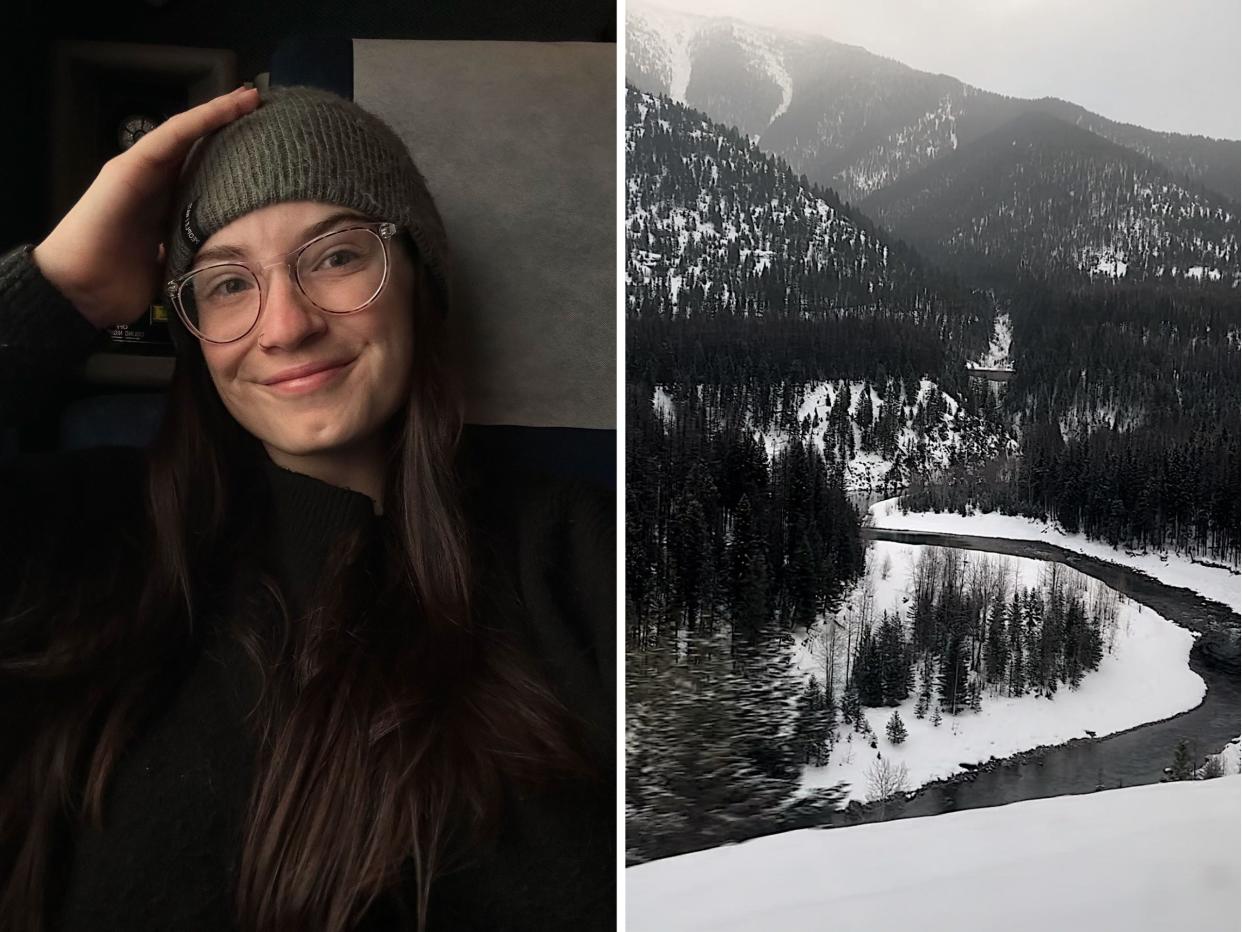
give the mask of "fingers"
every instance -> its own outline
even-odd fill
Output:
[[[140,138],[128,152],[158,169],[169,170],[179,167],[196,140],[256,108],[259,101],[258,90],[242,89],[218,97],[173,116]]]

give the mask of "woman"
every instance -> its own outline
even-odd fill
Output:
[[[441,332],[448,305],[448,253],[442,224],[421,176],[392,129],[346,99],[303,87],[264,93],[245,88],[174,116],[106,165],[90,188],[44,242],[0,257],[0,411],[20,415],[37,372],[69,370],[104,327],[136,320],[160,282],[174,305],[178,360],[163,425],[149,451],[110,449],[22,459],[0,474],[0,717],[0,929],[610,929],[615,921],[610,659],[613,610],[611,504],[582,487],[482,479],[457,457],[461,410]]]

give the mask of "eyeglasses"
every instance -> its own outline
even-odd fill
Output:
[[[392,222],[373,222],[320,235],[287,254],[263,266],[231,262],[203,266],[167,283],[165,288],[181,320],[198,339],[215,344],[232,343],[248,335],[257,324],[263,308],[262,271],[284,264],[303,295],[316,307],[330,314],[347,315],[361,311],[377,298],[387,282],[390,267],[388,243],[401,229]]]

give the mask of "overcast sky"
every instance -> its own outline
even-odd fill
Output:
[[[1072,101],[1111,119],[1155,129],[1237,139],[1242,136],[1240,46],[1242,4],[1237,0],[763,0],[648,0],[658,5],[708,15],[720,15],[822,35],[890,57],[921,70],[946,73],[983,89],[1019,97],[1053,96]]]

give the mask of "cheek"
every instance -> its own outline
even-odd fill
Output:
[[[210,378],[216,389],[217,393],[227,410],[239,421],[244,421],[244,413],[238,410],[238,406],[235,400],[235,394],[238,389],[236,380],[241,354],[217,347],[203,350],[203,356]]]
[[[235,375],[242,355],[235,347],[226,345],[220,346],[215,346],[207,344],[200,344],[204,361],[213,381],[219,384]]]
[[[387,309],[390,314],[388,325],[371,336],[371,340],[382,348],[382,372],[378,373],[379,383],[376,387],[381,396],[388,402],[387,407],[404,402],[410,390],[414,351],[412,327],[407,309],[398,307]]]
[[[412,377],[412,371],[414,363],[414,348],[413,335],[410,328],[408,326],[401,328],[396,341],[397,348],[396,360],[400,370],[400,379],[404,391],[408,392]]]

